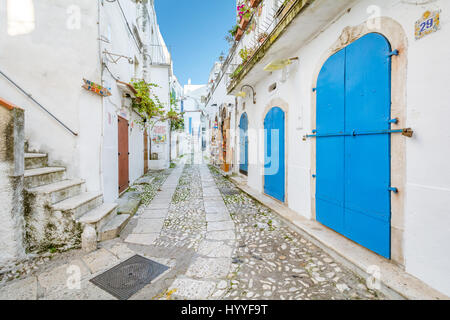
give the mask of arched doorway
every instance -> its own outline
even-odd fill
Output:
[[[330,57],[323,66],[318,78],[317,87],[317,103],[316,182],[316,217],[319,222],[371,250],[387,258],[391,256],[391,191],[391,141],[389,132],[391,125],[391,45],[385,37],[376,33],[369,33]]]
[[[280,107],[275,107],[270,109],[264,120],[265,137],[264,168],[264,192],[268,195],[285,203],[285,122],[285,113]]]
[[[240,119],[240,125],[239,123],[240,133],[240,172],[245,175],[248,175],[248,158],[249,160],[248,153],[248,118],[246,113],[243,113]]]

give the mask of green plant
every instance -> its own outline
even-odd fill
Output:
[[[255,52],[255,48],[249,48],[245,47],[240,50],[239,54],[244,64]]]
[[[184,113],[179,113],[175,110],[172,107],[166,114],[164,118],[164,119],[169,121],[170,122],[171,130],[174,131],[180,131],[184,130]]]
[[[159,87],[157,84],[152,83],[148,83],[144,80],[140,79],[132,79],[131,83],[136,91],[135,97],[133,100],[132,107],[137,113],[141,115],[144,119],[143,121],[144,125],[147,120],[150,121],[154,118],[164,116],[164,105],[160,101],[157,95],[153,93],[153,89]]]
[[[239,52],[239,55],[243,61],[246,61],[248,59],[249,53],[248,49],[246,47],[242,48]]]
[[[230,76],[232,79],[236,77],[243,69],[243,65],[241,65],[236,68],[236,69]]]
[[[230,36],[234,38],[235,37],[237,32],[239,28],[239,27],[237,24],[233,26],[232,29],[231,28],[228,32]]]

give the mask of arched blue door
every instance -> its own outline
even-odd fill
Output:
[[[318,221],[382,256],[390,259],[390,220],[391,216],[390,185],[390,134],[382,132],[390,129],[391,90],[390,86],[391,72],[390,44],[382,35],[373,33],[363,37],[331,57],[324,65],[318,78],[317,93],[317,156],[316,215]]]
[[[240,128],[240,172],[243,174],[247,175],[248,173],[248,118],[246,113],[245,113],[241,116],[239,128]]]
[[[278,107],[273,107],[268,113],[264,121],[265,135],[265,149],[264,188],[265,193],[270,196],[283,202],[285,202],[285,113]]]

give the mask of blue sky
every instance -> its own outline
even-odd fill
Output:
[[[210,70],[222,51],[227,55],[229,46],[225,39],[228,30],[231,29],[235,20],[236,0],[155,0],[155,4],[158,21],[161,32],[170,51],[174,62],[174,71],[179,80],[182,85],[187,84],[189,78],[192,78],[192,84],[206,84]]]

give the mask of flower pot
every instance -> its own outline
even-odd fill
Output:
[[[238,41],[241,39],[244,33],[244,32],[243,30],[239,28],[236,34],[235,40]]]
[[[245,17],[244,16],[241,20],[239,27],[240,25],[240,29],[245,30],[249,22],[249,19]]]
[[[258,6],[261,1],[262,0],[250,0],[250,7],[255,8]]]

